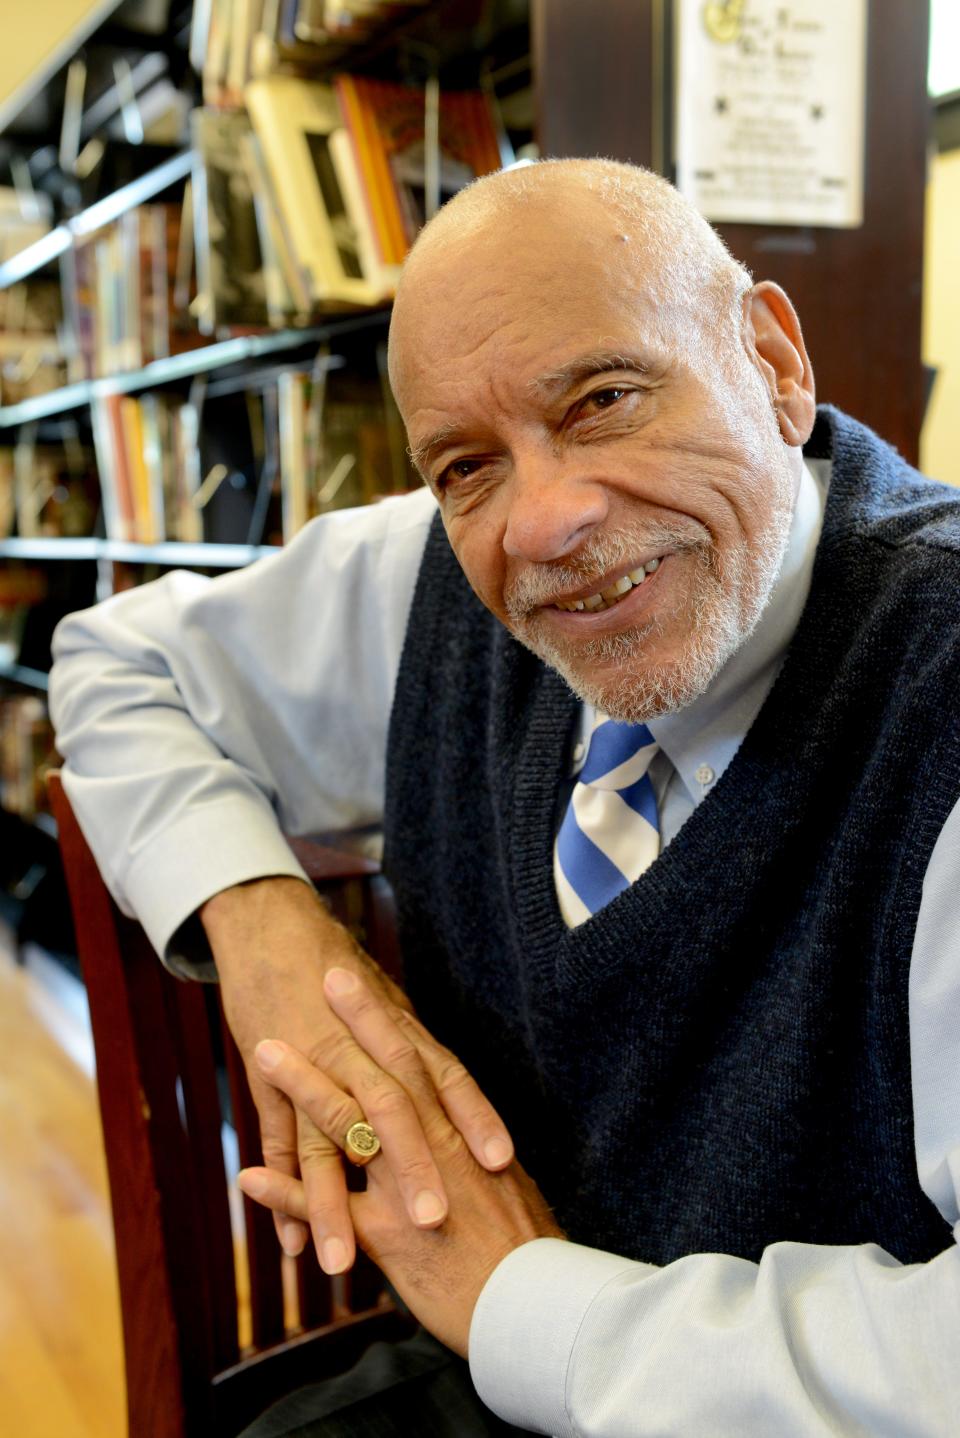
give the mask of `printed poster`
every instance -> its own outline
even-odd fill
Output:
[[[675,132],[678,189],[710,220],[855,228],[862,223],[867,0],[676,0],[677,63]]]

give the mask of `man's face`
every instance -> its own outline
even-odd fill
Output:
[[[586,225],[558,240],[557,225],[525,217],[522,238],[504,234],[420,265],[399,302],[392,339],[396,388],[413,452],[439,500],[449,540],[476,594],[519,640],[559,671],[581,697],[616,717],[636,722],[691,702],[753,628],[776,578],[788,535],[796,484],[796,459],[783,443],[764,380],[745,354],[723,359],[695,316],[656,292],[613,223]]]

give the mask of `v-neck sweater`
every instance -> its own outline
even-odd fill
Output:
[[[947,1245],[950,1232],[918,1185],[913,1144],[907,1017],[908,970],[924,872],[935,840],[960,791],[960,733],[942,697],[958,691],[960,650],[949,622],[960,579],[960,501],[922,479],[874,435],[837,411],[821,410],[807,454],[832,459],[832,477],[809,597],[779,677],[729,767],[659,858],[630,888],[578,929],[565,929],[553,889],[551,858],[556,790],[568,768],[578,703],[562,679],[519,645],[484,609],[468,587],[437,521],[428,540],[413,602],[391,719],[387,770],[386,867],[396,893],[408,988],[423,1019],[467,1063],[510,1125],[520,1155],[572,1238],[658,1264],[706,1248],[753,1258],[778,1238],[820,1243],[878,1242],[902,1261],[923,1260]]]

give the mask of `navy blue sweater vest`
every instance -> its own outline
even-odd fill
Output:
[[[423,1020],[462,1057],[509,1122],[520,1154],[572,1238],[660,1264],[692,1251],[716,1250],[754,1258],[773,1240],[880,1244],[903,1261],[920,1261],[948,1246],[949,1229],[919,1188],[914,1158],[907,1014],[908,969],[923,877],[936,838],[960,791],[958,595],[960,591],[960,495],[922,479],[872,434],[836,411],[821,410],[808,453],[833,457],[833,475],[810,596],[780,676],[731,765],[656,863],[624,894],[578,929],[566,931],[553,893],[551,861],[556,793],[568,768],[576,702],[564,682],[516,643],[471,594],[438,524],[431,531],[415,595],[389,732],[386,867],[396,891],[408,986]]]

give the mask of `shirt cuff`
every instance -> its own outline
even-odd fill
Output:
[[[278,876],[307,878],[270,814],[259,814],[247,799],[240,798],[206,806],[161,833],[140,853],[123,876],[124,897],[167,967],[182,977],[210,978],[215,976],[209,951],[180,953],[175,941],[183,925],[206,901],[224,889],[256,879]]]
[[[469,1360],[472,1379],[482,1401],[505,1421],[521,1428],[562,1438],[578,1438],[567,1412],[566,1388],[571,1359],[586,1314],[603,1288],[626,1273],[654,1272],[655,1268],[618,1256],[557,1239],[543,1238],[526,1243],[502,1260],[488,1280],[475,1307],[469,1338]]]

